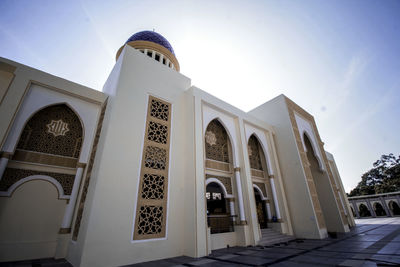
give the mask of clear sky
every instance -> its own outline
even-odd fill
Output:
[[[172,45],[180,64],[182,73],[192,79],[192,84],[245,111],[250,110],[280,94],[284,94],[314,115],[326,150],[334,154],[346,191],[356,186],[362,174],[372,167],[372,163],[384,153],[400,154],[400,1],[339,0],[333,1],[205,1],[136,1],[122,0],[104,1],[84,0],[80,1],[0,0],[0,56],[10,59],[95,89],[100,91],[115,62],[116,51],[131,35],[139,31],[153,29],[167,38]]]

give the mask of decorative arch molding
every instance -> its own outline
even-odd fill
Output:
[[[206,186],[211,183],[215,183],[219,185],[222,189],[225,198],[234,198],[233,194],[228,194],[227,188],[225,186],[218,178],[211,177],[206,179]]]
[[[357,210],[360,211],[360,206],[363,205],[371,212],[371,211],[368,204],[366,203],[368,202],[359,202],[355,205],[357,205]]]
[[[250,127],[250,131],[247,131],[248,126],[250,125],[246,125],[246,143],[247,145],[252,135],[256,138],[260,145],[265,157],[265,161],[267,166],[267,171],[268,175],[274,175],[274,174],[271,162],[271,157],[268,145],[267,138],[266,140],[265,135],[261,130],[257,130],[252,127]]]
[[[56,187],[58,194],[58,198],[61,199],[70,199],[70,195],[65,195],[64,192],[62,185],[55,179],[52,177],[45,175],[32,175],[19,180],[9,187],[7,191],[4,191],[0,192],[0,196],[7,197],[12,197],[12,194],[22,185],[26,183],[31,181],[38,180],[46,181],[50,183]]]
[[[253,184],[253,188],[257,190],[257,191],[261,196],[262,200],[268,200],[268,198],[264,196],[264,194],[261,189],[260,187],[255,184]]]
[[[396,204],[400,207],[399,202],[398,203],[397,199],[388,199],[387,202],[389,209],[391,205],[389,204],[392,202]]]
[[[29,86],[29,89],[19,109],[3,147],[3,151],[12,153],[14,152],[21,134],[26,124],[36,113],[45,108],[54,105],[65,104],[74,112],[81,122],[82,130],[82,138],[84,138],[81,149],[81,154],[78,161],[86,162],[87,161],[90,149],[91,140],[96,127],[97,118],[100,111],[100,104],[92,103],[85,100],[65,93],[61,90],[56,90],[31,82]]]
[[[306,120],[297,114],[295,112],[294,114],[300,136],[303,146],[305,152],[307,152],[307,147],[306,149],[304,138],[304,134],[306,134],[312,146],[314,154],[318,161],[319,167],[321,171],[325,171],[325,167],[323,163],[321,152],[319,148],[317,140],[314,133],[312,125]]]
[[[316,146],[316,145],[312,139],[311,135],[307,131],[303,131],[301,135],[303,145],[305,152],[308,152],[307,148],[305,144],[304,136],[306,136],[310,142],[312,149],[313,154],[316,158],[318,162],[319,169],[322,171],[324,171],[321,158],[320,157],[317,153],[317,151],[319,151]]]
[[[236,126],[234,118],[215,109],[207,105],[203,105],[203,139],[204,141],[204,136],[207,128],[210,122],[214,120],[218,120],[225,129],[227,133],[229,139],[231,143],[233,162],[234,166],[239,166],[238,154],[238,146],[236,132]]]

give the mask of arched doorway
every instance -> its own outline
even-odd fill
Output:
[[[320,211],[317,209],[315,210],[320,226],[326,228],[328,232],[343,232],[343,224],[335,195],[327,172],[323,168],[323,164],[319,161],[323,159],[317,157],[318,146],[314,143],[311,142],[312,138],[304,131],[303,137],[304,143],[306,150],[306,155],[309,163],[309,167],[312,175],[312,179],[315,186],[315,191],[320,207]],[[322,215],[319,218],[318,213]],[[312,187],[309,187],[311,192]]]
[[[380,203],[376,202],[374,205],[374,209],[376,214],[376,216],[387,216],[386,212],[383,207]]]
[[[256,210],[259,224],[262,229],[267,227],[268,219],[271,219],[271,211],[276,214],[275,205],[269,206],[268,202],[268,210],[266,210],[266,203],[263,202],[268,195],[272,195],[272,191],[271,186],[268,179],[264,179],[268,177],[268,172],[265,154],[258,138],[253,133],[248,140],[248,150],[249,160],[251,171],[252,180],[254,184],[254,194],[256,202]]]
[[[267,228],[267,223],[268,217],[264,202],[263,203],[262,196],[259,191],[255,188],[254,187],[254,192],[256,204],[257,216],[259,224],[261,229]]]
[[[360,204],[359,207],[359,211],[360,217],[371,217],[371,213],[367,207],[366,205],[362,204]]]
[[[390,201],[389,203],[389,207],[393,215],[400,215],[400,208],[398,204],[394,201]]]
[[[231,221],[229,209],[227,207],[227,201],[224,195],[224,191],[219,184],[215,182],[212,182],[207,185],[206,189],[207,209],[207,217],[208,225],[211,229],[211,234],[229,232],[233,231],[232,221]]]
[[[7,232],[7,236],[14,237],[14,240],[10,239],[4,249],[12,248],[13,253],[5,256],[20,255],[20,258],[4,259],[0,257],[0,260],[21,260],[48,257],[54,257],[58,236],[66,206],[72,191],[83,139],[83,127],[77,114],[66,104],[58,104],[43,108],[35,113],[26,123],[19,137],[15,151],[6,168],[0,183],[0,190],[4,196],[0,198],[0,215],[2,222],[0,226],[0,232]],[[42,207],[43,211],[37,212],[47,214],[40,217],[32,211],[32,205],[36,207]],[[62,188],[62,193],[54,193],[54,188]],[[11,207],[15,210],[12,214],[4,212]],[[23,183],[28,177],[39,177],[29,181]],[[36,222],[26,227],[26,221]],[[18,183],[22,183],[16,190],[11,192]],[[41,177],[48,177],[47,181],[40,178]],[[15,219],[17,215],[24,219]],[[37,237],[39,236],[46,237],[46,240]]]
[[[230,213],[231,207],[226,198],[225,192],[233,198],[233,185],[232,187],[233,169],[232,164],[233,160],[231,143],[227,131],[218,119],[213,119],[208,125],[206,129],[204,138],[205,150],[205,155],[206,179],[211,177],[217,181],[215,182],[208,183],[206,187],[207,211],[207,215],[208,225],[211,229],[211,234],[221,233],[234,231],[233,226],[233,218]],[[223,184],[224,189],[220,188]],[[231,203],[233,208],[233,203]]]

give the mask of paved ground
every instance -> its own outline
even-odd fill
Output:
[[[204,267],[215,266],[328,266],[400,266],[400,217],[394,218],[381,218],[356,220],[357,226],[348,234],[339,236],[335,239],[331,238],[323,240],[297,240],[285,245],[270,247],[235,247],[227,249],[216,250],[209,256],[197,259],[184,256],[137,264],[125,266],[146,267],[183,266],[200,266]],[[44,266],[71,267],[71,265],[64,260],[43,259],[41,260],[7,263],[0,263],[0,267]]]
[[[235,247],[227,249],[216,250],[209,256],[198,259],[183,256],[156,261],[136,264],[127,266],[141,267],[188,266],[199,266],[203,267],[216,266],[297,266],[400,266],[400,217],[394,218],[386,218],[364,219],[356,220],[357,226],[349,233],[345,235],[339,236],[335,239],[331,238],[323,240],[299,240],[291,242],[287,245],[271,247]]]

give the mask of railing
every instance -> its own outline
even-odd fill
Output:
[[[211,229],[211,234],[224,233],[229,232],[233,232],[234,230],[234,223],[236,215],[232,216],[230,215],[223,214],[219,215],[208,215],[207,218],[208,225]]]

